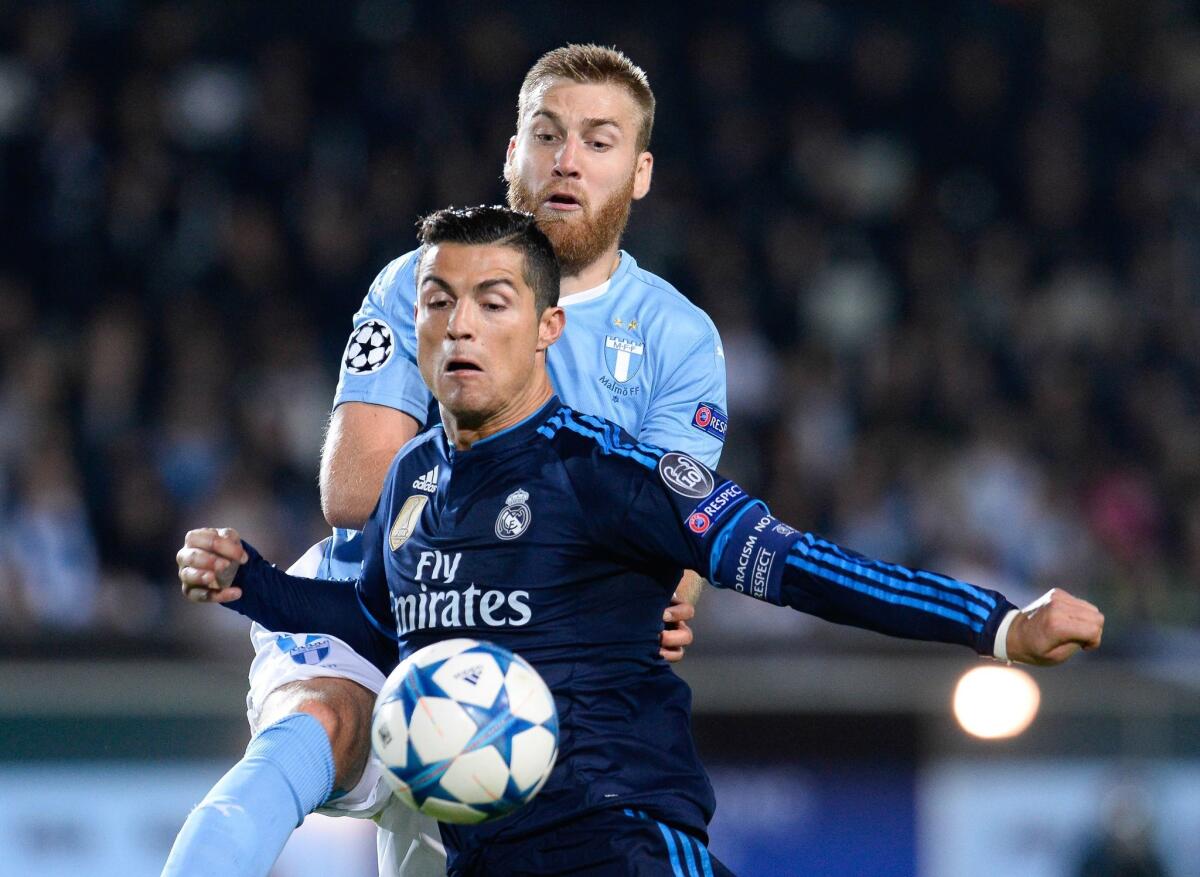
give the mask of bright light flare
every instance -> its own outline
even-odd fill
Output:
[[[1009,666],[985,666],[975,668],[964,674],[957,684],[953,700],[954,714],[960,725],[968,734],[985,739],[1000,739],[1013,737],[1025,731],[1036,716],[1040,702],[1040,690],[1034,679],[1025,671]]]

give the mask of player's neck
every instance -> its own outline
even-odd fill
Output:
[[[563,275],[560,284],[560,299],[581,292],[587,291],[599,286],[610,278],[616,271],[620,263],[619,242],[615,241],[611,247],[577,273],[570,275]]]
[[[479,441],[514,426],[534,414],[552,397],[554,392],[545,370],[509,403],[478,425],[467,426],[460,424],[456,415],[440,405],[443,426],[450,445],[458,451],[466,450]]]

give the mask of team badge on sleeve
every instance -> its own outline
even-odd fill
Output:
[[[707,402],[702,402],[698,405],[691,424],[696,428],[724,442],[728,426],[728,417],[718,406]]]
[[[529,495],[524,489],[519,489],[507,497],[505,506],[501,509],[495,524],[495,533],[498,538],[506,541],[516,539],[526,531],[531,523],[532,513],[527,503]]]
[[[695,499],[704,499],[714,491],[715,483],[712,473],[705,466],[686,454],[675,452],[668,452],[661,457],[658,466],[658,471],[667,487],[674,492],[685,497]]]
[[[353,375],[363,375],[372,373],[382,368],[389,360],[395,348],[393,332],[386,322],[376,319],[371,319],[355,328],[350,335],[344,358],[344,370]]]

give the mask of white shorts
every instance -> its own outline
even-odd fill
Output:
[[[323,634],[269,631],[256,622],[250,632],[255,654],[249,673],[250,688],[247,697],[247,718],[253,735],[257,733],[263,704],[270,693],[286,683],[329,677],[350,679],[378,695],[386,679],[383,674],[340,639]],[[374,819],[380,826],[378,845],[380,877],[431,877],[445,874],[446,862],[436,821],[415,812],[393,798],[382,776],[382,767],[372,755],[358,784],[346,794],[326,803],[317,812],[332,816],[349,816]],[[326,540],[309,549],[287,572],[292,575],[315,577],[324,553]]]

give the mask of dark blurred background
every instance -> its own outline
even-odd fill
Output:
[[[240,619],[179,600],[172,557],[188,527],[231,523],[285,565],[325,533],[315,485],[320,446],[350,320],[378,269],[414,245],[414,218],[431,208],[504,200],[500,172],[522,74],[542,52],[571,40],[616,44],[647,70],[658,98],[653,192],[635,207],[624,247],[711,314],[726,343],[731,424],[722,468],[771,501],[775,514],[870,554],[943,570],[1028,599],[1057,584],[1100,604],[1108,619],[1103,652],[1073,668],[1043,675],[1043,714],[1026,739],[998,751],[1053,778],[1013,789],[1012,802],[1071,786],[1079,818],[1043,844],[1049,858],[976,874],[1119,874],[1086,869],[1091,825],[1133,813],[1177,875],[1200,873],[1200,795],[1163,791],[1168,778],[1200,773],[1200,24],[1192,2],[1034,2],[642,4],[327,2],[296,3],[0,2],[0,655],[4,653],[0,734],[16,764],[92,756],[227,759],[240,750],[239,679],[250,653]],[[713,595],[701,604],[697,643],[683,669],[697,689],[697,732],[712,762],[801,759],[796,775],[770,768],[747,805],[774,794],[802,825],[856,825],[853,803],[875,799],[879,813],[900,811],[895,874],[959,873],[928,850],[932,803],[960,800],[927,779],[950,764],[971,772],[998,752],[958,738],[943,689],[974,658],[887,642]],[[807,851],[811,874],[855,874],[854,864]],[[74,832],[41,829],[27,849],[53,852]],[[132,716],[155,717],[154,734],[102,730]],[[825,789],[848,789],[845,820],[817,802]],[[742,872],[767,874],[776,855],[768,843]],[[150,844],[169,840],[182,817],[170,810]],[[862,774],[824,773],[810,761],[832,758]],[[821,827],[814,842],[845,848],[836,829]],[[728,743],[752,724],[754,745]]]

